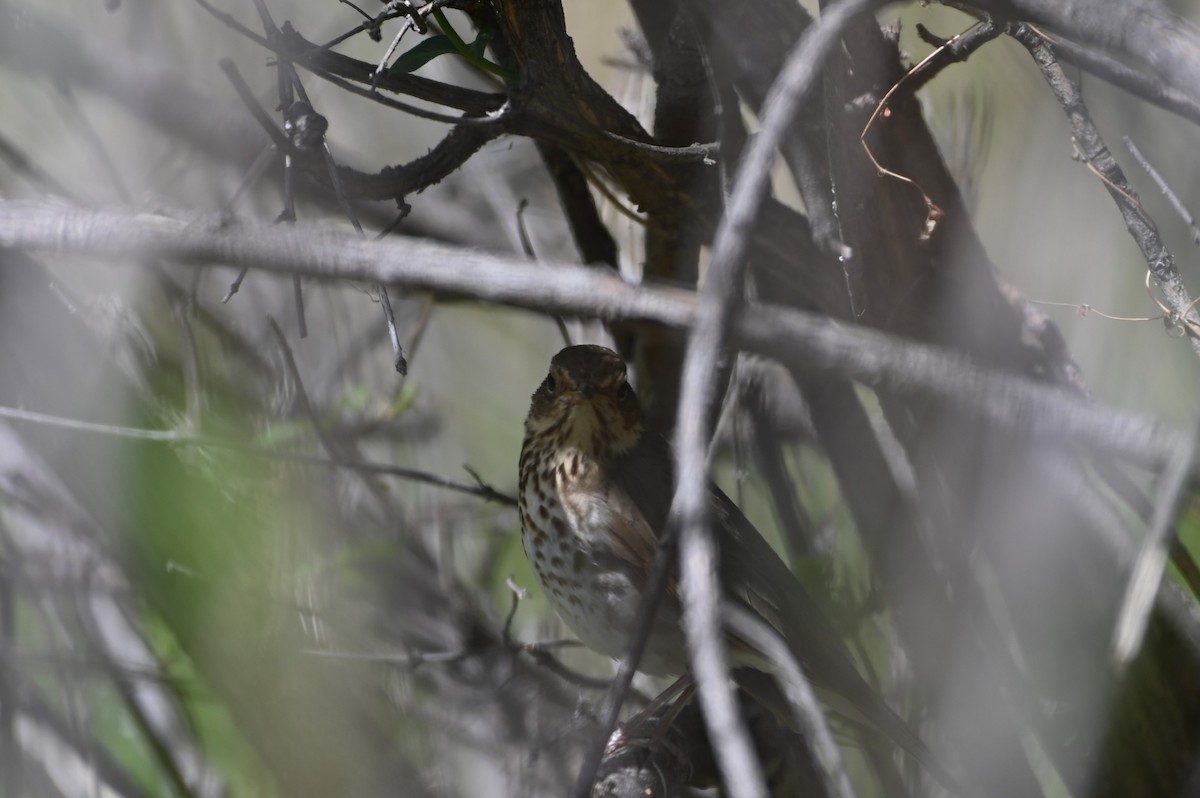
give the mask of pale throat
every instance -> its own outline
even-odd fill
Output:
[[[604,400],[581,401],[577,400],[568,409],[566,425],[562,439],[562,448],[576,448],[584,457],[602,460],[625,453],[637,443],[641,435],[641,424],[630,424],[623,419],[618,408]]]
[[[542,484],[557,494],[563,514],[579,546],[586,551],[607,546],[608,530],[614,521],[607,497],[608,491],[604,483],[604,460],[622,453],[635,445],[640,435],[640,429],[623,422],[617,408],[587,401],[578,401],[570,407],[554,446],[546,454],[540,477],[551,477]]]

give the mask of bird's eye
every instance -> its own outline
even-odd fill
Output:
[[[618,391],[617,396],[619,400],[628,400],[633,394],[632,388],[627,381],[622,383]]]
[[[551,393],[554,393],[556,389],[556,384],[552,373],[548,374],[542,385],[543,389]]]

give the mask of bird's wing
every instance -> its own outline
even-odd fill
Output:
[[[720,489],[713,486],[710,492],[713,523],[718,539],[722,585],[731,599],[739,601],[778,631],[809,677],[820,687],[850,699],[863,688],[871,690],[861,677],[841,638],[819,607],[774,550],[736,506]]]
[[[720,579],[728,599],[735,601],[762,618],[780,633],[811,677],[827,689],[840,693],[837,683],[840,675],[848,671],[861,682],[849,653],[834,629],[774,550],[726,495],[714,485],[710,485],[711,506],[719,550]],[[636,506],[656,536],[661,537],[666,526],[674,488],[672,455],[667,440],[647,432],[634,448],[614,462],[610,472],[616,485]],[[853,692],[855,687],[847,683],[846,689]],[[740,575],[756,575],[749,579]]]
[[[912,728],[891,709],[875,689],[863,679],[839,634],[780,557],[738,508],[719,488],[710,484],[710,501],[719,552],[719,577],[727,600],[737,602],[766,621],[779,633],[816,688],[834,697],[837,711],[877,729],[924,764],[944,785],[961,795],[961,790]],[[611,469],[618,490],[624,493],[640,512],[657,538],[665,531],[674,486],[672,459],[669,445],[663,438],[648,434]],[[672,576],[668,590],[676,589],[676,577]]]
[[[731,597],[742,601],[779,632],[815,687],[835,698],[833,708],[850,719],[868,724],[913,756],[954,794],[968,795],[909,724],[895,712],[861,675],[840,636],[817,605],[772,548],[728,497],[714,486],[712,490],[712,506],[721,559],[720,569],[724,588]],[[732,574],[756,574],[758,578],[735,580]]]

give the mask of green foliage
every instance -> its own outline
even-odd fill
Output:
[[[417,45],[404,53],[390,66],[388,71],[393,74],[405,74],[415,71],[438,56],[458,52],[448,36],[442,35],[435,35],[423,40]]]
[[[388,70],[392,74],[405,74],[413,72],[439,56],[449,54],[458,54],[468,58],[473,63],[483,60],[485,50],[495,34],[495,29],[482,29],[475,40],[462,47],[450,36],[445,34],[437,34],[428,37],[415,46],[398,57]]]

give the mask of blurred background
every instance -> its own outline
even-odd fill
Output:
[[[252,271],[224,303],[238,270],[221,264],[111,263],[86,258],[9,254],[0,276],[0,404],[20,412],[0,419],[0,788],[4,795],[560,795],[571,781],[612,663],[579,649],[522,649],[569,635],[548,609],[521,549],[514,497],[518,454],[530,395],[564,339],[553,318],[393,288],[391,299],[409,373],[397,375],[376,287],[304,282],[304,338],[290,279]],[[57,201],[191,219],[222,213],[271,221],[282,211],[280,158],[240,194],[239,188],[269,143],[217,64],[229,57],[268,112],[278,103],[271,55],[192,1],[0,2],[0,198]],[[1153,415],[1180,429],[1196,422],[1197,368],[1189,344],[1157,320],[1114,321],[1091,311],[1129,318],[1162,317],[1145,284],[1145,264],[1100,181],[1073,156],[1068,121],[1024,49],[1003,36],[924,86],[918,100],[999,275],[1057,322],[1097,402]],[[454,174],[416,195],[395,232],[521,256],[523,224],[538,258],[578,259],[553,186],[531,140],[509,136],[488,143]],[[1192,234],[1120,142],[1129,137],[1191,210],[1200,207],[1196,126],[1084,74],[1081,84],[1089,109],[1195,291],[1200,289]],[[794,419],[782,449],[822,546],[796,569],[808,582],[867,603],[871,585],[831,468],[801,417]],[[302,71],[313,106],[329,121],[328,143],[334,160],[370,173],[423,156],[448,129],[353,96]],[[626,5],[563,0],[567,27],[587,72],[649,127],[655,91]],[[768,487],[747,457],[736,407],[722,426],[716,477],[769,538],[781,538]],[[912,64],[933,50],[914,34],[918,22],[945,38],[969,27],[971,18],[948,8],[899,2],[880,12]],[[326,42],[362,21],[351,5],[328,0],[268,1],[277,23],[288,21],[311,42]],[[618,241],[622,273],[637,280],[642,267],[640,228],[597,193],[601,214]],[[308,184],[298,188],[297,223],[351,229],[330,191]],[[457,58],[432,59],[416,74],[482,91],[498,87]],[[377,64],[396,25],[378,43],[361,34],[339,45],[338,51]],[[393,223],[395,204],[357,204],[369,236]],[[574,342],[612,342],[598,322],[566,320]],[[861,633],[864,650],[887,649],[890,632],[883,622]],[[220,10],[261,31],[251,3],[226,2]],[[1046,794],[1069,794],[1047,767],[1037,766]],[[781,200],[799,204],[786,171],[774,180]],[[378,463],[377,471],[338,468],[338,459]],[[1195,3],[1176,2],[1176,13],[1200,21]],[[862,777],[863,795],[881,789]]]

